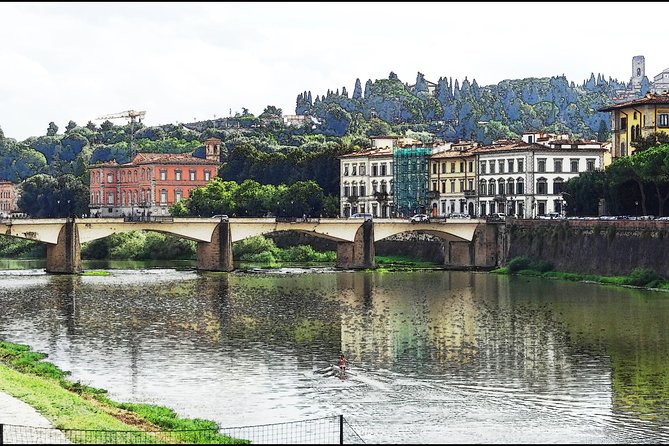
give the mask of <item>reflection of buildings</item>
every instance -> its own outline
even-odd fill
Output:
[[[437,359],[447,361],[467,362],[476,352],[477,345],[475,323],[477,310],[472,301],[471,288],[468,282],[472,276],[467,274],[453,274],[442,272],[432,275],[424,292],[416,292],[413,282],[408,284],[400,276],[368,273],[338,275],[337,287],[340,291],[340,298],[345,304],[342,316],[341,334],[343,351],[356,361],[386,366],[399,365],[404,361],[408,367],[414,368],[416,361]]]

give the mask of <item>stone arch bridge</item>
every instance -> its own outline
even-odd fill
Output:
[[[282,231],[299,231],[338,242],[336,267],[351,269],[375,268],[374,242],[408,231],[419,231],[429,233],[445,240],[448,251],[445,256],[447,264],[454,267],[472,267],[489,268],[498,265],[498,225],[490,224],[482,220],[450,220],[426,223],[412,223],[399,219],[368,220],[354,219],[313,219],[284,222],[269,218],[232,218],[226,221],[210,218],[173,218],[156,217],[149,221],[125,221],[121,218],[14,219],[0,222],[0,229],[4,235],[47,243],[47,258],[46,273],[56,273],[75,274],[81,271],[80,244],[117,233],[141,230],[168,233],[197,242],[197,269],[208,271],[233,271],[232,243],[254,236]]]

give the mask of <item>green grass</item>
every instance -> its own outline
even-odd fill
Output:
[[[111,272],[107,271],[97,270],[92,270],[90,271],[84,271],[80,273],[80,275],[85,276],[109,276]]]
[[[139,433],[132,436],[131,441],[137,443],[154,443],[166,440],[166,434],[150,433],[146,431],[185,431],[200,430],[200,432],[179,432],[179,439],[185,443],[247,444],[251,441],[232,438],[218,433],[219,427],[214,421],[180,418],[171,409],[159,406],[144,404],[117,403],[107,398],[105,390],[92,388],[66,379],[69,373],[61,370],[51,363],[44,361],[45,354],[31,351],[28,346],[0,341],[0,390],[21,400],[33,407],[52,423],[56,428],[65,430],[128,431],[135,431]],[[104,432],[86,434],[85,442],[101,442],[107,437]],[[65,432],[71,436],[70,440],[77,443],[76,432]],[[202,430],[208,430],[204,436]]]
[[[580,273],[552,271],[553,266],[549,263],[544,261],[534,261],[524,256],[520,256],[512,259],[503,267],[491,271],[492,273],[508,275],[517,275],[541,277],[551,279],[555,279],[573,281],[583,281],[622,286],[634,286],[646,288],[653,288],[669,290],[669,280],[665,279],[652,269],[638,267],[631,271],[629,275],[621,276],[609,276]]]

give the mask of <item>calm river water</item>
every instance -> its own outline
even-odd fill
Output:
[[[49,276],[39,269],[0,270],[0,339],[25,344],[49,355],[48,360],[72,373],[69,379],[108,390],[112,400],[165,405],[183,416],[210,419],[225,427],[290,422],[342,414],[364,443],[669,443],[669,293],[479,273],[439,271],[399,272],[363,272],[287,269],[263,272],[206,273],[170,268],[109,270],[110,276]],[[351,375],[346,379],[320,376],[313,371],[335,362],[340,350],[349,357]]]

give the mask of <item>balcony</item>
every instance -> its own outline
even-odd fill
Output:
[[[385,202],[391,199],[390,193],[386,192],[380,192],[378,191],[373,193],[374,199],[380,202]]]

